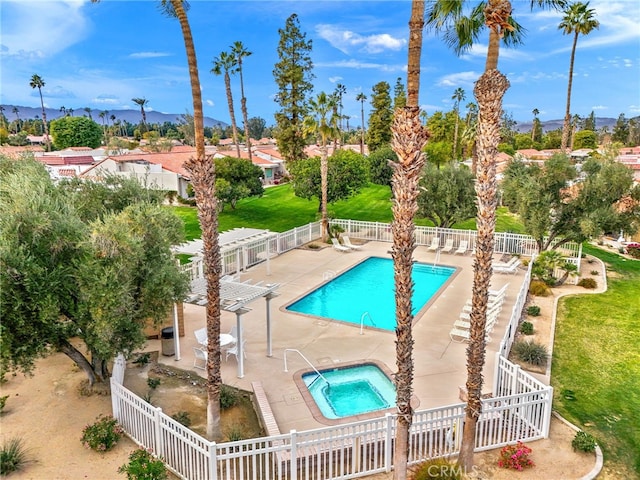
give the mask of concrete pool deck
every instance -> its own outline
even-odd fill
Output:
[[[362,249],[344,253],[335,250],[329,246],[318,250],[296,249],[262,263],[241,274],[241,281],[279,283],[278,296],[270,301],[273,345],[272,357],[267,357],[266,302],[262,297],[247,305],[252,310],[242,316],[246,353],[243,378],[237,378],[237,364],[234,357],[221,361],[223,383],[251,391],[251,382],[261,382],[281,432],[301,431],[327,426],[314,418],[294,380],[294,373],[311,368],[296,352],[287,352],[288,372],[284,370],[285,349],[297,349],[319,370],[343,363],[374,360],[382,363],[395,372],[395,333],[365,328],[361,336],[360,326],[287,312],[283,307],[325,282],[325,273],[331,271],[339,274],[370,255],[390,258],[391,243],[382,242],[366,242]],[[459,387],[466,382],[466,343],[453,343],[448,335],[464,304],[471,296],[474,257],[441,253],[438,264],[460,268],[458,273],[430,303],[416,317],[413,329],[414,343],[414,409],[425,409],[459,402]],[[519,270],[513,275],[493,274],[491,289],[497,289],[508,283],[505,300],[489,343],[484,371],[485,393],[490,391],[494,374],[495,355],[524,277],[524,270]],[[184,303],[185,335],[180,338],[181,359],[177,361],[172,357],[160,355],[161,362],[187,370],[191,370],[204,377],[205,371],[194,368],[194,348],[197,344],[193,331],[205,326],[205,307]],[[433,264],[437,254],[422,246],[415,249],[414,260]],[[228,332],[236,322],[236,314],[222,311],[221,332]],[[145,350],[161,350],[160,340],[149,340]]]

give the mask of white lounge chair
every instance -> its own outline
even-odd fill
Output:
[[[208,358],[206,349],[201,347],[194,347],[194,368],[206,369],[207,358]]]
[[[443,248],[442,247],[442,252],[449,253],[451,253],[453,249],[453,239],[449,238],[451,239],[447,239]]]
[[[333,248],[338,251],[345,253],[345,252],[349,252],[351,249],[339,243],[339,242],[336,238],[332,238],[331,240],[333,245]]]
[[[344,246],[345,246],[353,250],[360,250],[362,247],[358,245],[353,245],[355,244],[351,243],[350,239],[348,236],[344,236],[342,237]]]
[[[512,256],[507,262],[497,261],[492,262],[492,266],[495,267],[504,268],[508,268],[512,266],[514,264],[519,262],[519,258],[515,256]]]
[[[459,254],[464,255],[466,252],[468,248],[468,241],[466,240],[462,240],[459,245],[457,249],[455,250],[454,254]]]
[[[503,294],[499,296],[489,296],[487,305],[487,309],[490,310],[498,306],[502,306],[504,299],[505,295]],[[463,307],[462,311],[465,313],[470,313],[472,309],[472,301],[470,298]]]
[[[450,337],[452,341],[457,343],[468,342],[470,339],[470,329],[459,328],[454,326],[450,331]],[[491,342],[490,332],[488,328],[485,335],[485,339],[487,342]]]
[[[520,265],[520,261],[516,257],[514,262],[510,262],[508,265],[504,266],[498,265],[493,267],[493,271],[497,273],[514,274],[516,273]]]
[[[432,242],[430,246],[426,249],[429,251],[434,251],[438,250],[439,246],[439,236],[438,238],[437,236],[432,238]]]

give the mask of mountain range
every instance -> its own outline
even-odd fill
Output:
[[[41,107],[31,107],[8,105],[1,105],[4,114],[9,122],[17,119],[14,109],[17,108],[19,118],[23,120],[43,117]],[[107,118],[103,119],[105,124],[111,124],[110,116],[114,115],[116,120],[126,121],[132,124],[138,124],[141,120],[141,114],[140,110],[128,109],[122,110],[108,110]],[[182,114],[161,113],[153,110],[149,111],[145,110],[147,123],[151,124],[156,123],[162,124],[168,122],[175,124],[182,122]],[[228,127],[227,123],[208,117],[204,117],[204,123],[205,127],[210,127],[219,126],[222,128]],[[47,120],[53,120],[61,117],[65,114],[58,109],[49,108],[45,108]],[[99,116],[103,110],[91,109],[90,114],[91,118],[100,125],[104,122]],[[83,108],[73,109],[73,116],[90,116]]]
[[[42,108],[7,105],[2,105],[4,115],[10,123],[17,118],[13,108],[18,108],[19,119],[25,119],[40,118],[42,114]],[[180,123],[183,114],[163,113],[156,111],[145,111],[148,123],[157,123],[161,124],[165,122]],[[141,120],[141,111],[132,109],[123,110],[108,110],[108,118],[114,115],[117,120],[126,121],[133,124],[138,124]],[[596,129],[607,127],[611,132],[618,119],[607,117],[596,117]],[[563,119],[540,121],[544,132],[563,128]],[[220,126],[222,128],[226,128],[228,124],[219,120],[204,116],[204,123],[206,127]],[[532,121],[516,122],[516,132],[530,132],[532,127]],[[45,108],[47,119],[52,120],[63,116],[63,112],[58,109]],[[99,116],[102,110],[91,109],[91,118],[99,124],[102,124],[102,120]],[[88,116],[87,112],[82,108],[73,110],[73,116]],[[112,122],[105,118],[105,123]]]

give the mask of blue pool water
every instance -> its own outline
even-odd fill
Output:
[[[363,321],[364,325],[387,330],[396,330],[393,261],[387,258],[369,257],[369,258],[331,280],[285,308],[290,311],[352,323],[359,325],[366,311]],[[414,316],[432,298],[451,276],[455,272],[455,268],[414,263],[412,277],[414,284],[414,290],[412,301]]]
[[[329,419],[337,419],[374,411],[386,409],[395,406],[396,394],[395,388],[392,382],[379,367],[373,364],[363,364],[358,366],[338,368],[319,371],[324,378],[318,376],[317,372],[310,372],[302,375],[303,380],[322,414]]]

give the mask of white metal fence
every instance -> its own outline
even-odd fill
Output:
[[[247,243],[229,246],[222,249],[222,275],[229,275],[237,273],[283,253],[321,238],[321,222],[314,222],[282,233],[274,233]],[[340,226],[346,235],[356,239],[392,242],[391,225],[386,223],[338,219],[333,219],[330,224]],[[416,245],[430,245],[433,237],[440,237],[440,245],[444,245],[448,239],[453,240],[453,247],[457,248],[462,240],[466,240],[469,250],[473,251],[475,247],[477,232],[473,230],[462,230],[445,228],[417,226],[415,230]],[[524,256],[533,256],[537,254],[537,245],[534,239],[527,235],[496,231],[494,252],[498,254],[505,253]],[[569,242],[559,247],[558,251],[579,268],[582,249],[580,244]],[[204,273],[202,259],[195,256],[191,262],[183,266],[184,271],[189,273],[191,280],[202,277]]]
[[[217,444],[196,434],[122,386],[126,363],[121,355],[115,362],[111,382],[113,414],[133,440],[163,459],[169,468],[181,478],[211,480],[330,480],[357,478],[391,470],[393,466],[393,450],[397,417],[391,413],[379,418],[300,432],[294,431],[281,435]],[[531,276],[531,262],[511,314],[510,320],[498,351],[491,398],[482,399],[482,413],[477,428],[475,449],[479,451],[495,448],[518,441],[531,441],[548,437],[552,403],[552,389],[522,370],[506,358],[522,315]],[[410,434],[409,462],[413,464],[431,457],[455,455],[459,452],[466,403],[415,411]],[[276,251],[281,247],[290,249],[313,240],[318,230],[309,226],[281,237],[272,237],[262,252]],[[365,239],[364,228],[379,241],[386,234],[384,225],[351,221],[349,235]],[[522,244],[505,236],[505,242],[511,245]],[[423,237],[424,244],[431,241]]]

